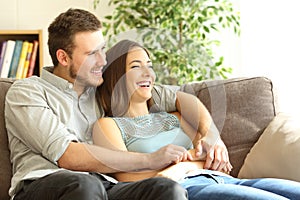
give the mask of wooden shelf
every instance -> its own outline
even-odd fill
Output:
[[[43,63],[43,45],[42,30],[0,30],[0,42],[2,42],[6,40],[21,40],[25,41],[26,40],[30,42],[37,40],[39,43],[37,55],[36,63],[34,71],[34,75],[40,76],[42,71]]]

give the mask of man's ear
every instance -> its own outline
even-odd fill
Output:
[[[69,57],[67,53],[63,50],[62,49],[58,49],[56,53],[56,56],[59,62],[62,66],[67,66],[70,58]]]

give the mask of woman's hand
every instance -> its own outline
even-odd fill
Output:
[[[233,167],[232,166],[229,159],[229,156],[227,148],[224,143],[220,138],[212,150],[209,152],[207,154],[206,160],[204,168],[216,170],[225,172],[226,173],[230,173]]]
[[[224,143],[220,137],[213,145],[209,142],[205,142],[205,137],[200,140],[200,141],[195,147],[196,155],[206,153],[206,157],[205,162],[204,169],[208,169],[220,171],[227,173],[228,173],[232,170],[232,166],[230,162],[227,148]]]

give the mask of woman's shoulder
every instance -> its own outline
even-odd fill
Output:
[[[119,131],[119,129],[117,125],[113,119],[114,118],[108,117],[102,117],[97,120],[97,121],[94,125],[94,132],[102,132],[103,134],[107,134],[116,133],[114,132]]]
[[[110,125],[115,125],[115,122],[113,118],[109,117],[103,117],[99,118],[97,122],[99,123],[97,124],[109,126]]]

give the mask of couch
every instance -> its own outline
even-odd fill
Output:
[[[249,78],[233,78],[225,80],[212,80],[199,82],[189,83],[181,87],[177,86],[171,87],[176,90],[181,90],[196,95],[206,106],[211,113],[214,120],[228,149],[233,168],[231,175],[236,177],[240,170],[248,153],[268,125],[277,113],[277,108],[276,99],[274,93],[272,81],[264,77],[253,77]],[[1,78],[0,81],[0,165],[0,199],[3,200],[9,199],[8,192],[12,171],[9,154],[7,134],[5,127],[4,114],[4,102],[6,93],[14,80]]]

